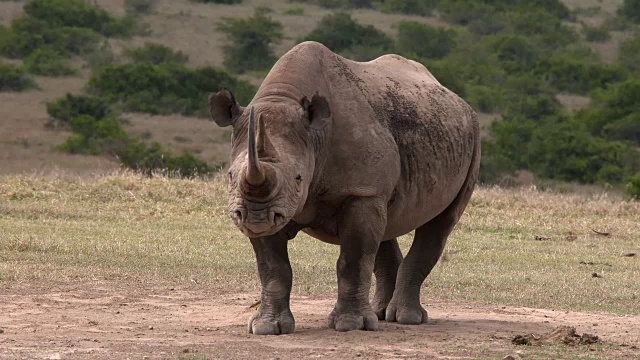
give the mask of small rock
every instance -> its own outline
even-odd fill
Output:
[[[622,256],[627,257],[632,257],[636,256],[640,254],[640,251],[632,251],[630,252],[626,252],[622,254]]]
[[[4,329],[0,328],[0,334],[3,334],[4,333]]]
[[[58,353],[52,355],[47,359],[52,360],[60,360],[62,359],[60,354]]]
[[[150,325],[148,328],[149,330],[153,330],[154,328],[154,327]]]
[[[520,356],[516,354],[517,355],[509,355],[505,356],[502,360],[521,360],[521,357]]]
[[[88,321],[88,325],[93,326],[94,326],[98,325],[98,322],[93,320],[89,320],[91,321]]]
[[[530,339],[526,336],[521,335],[517,335],[512,339],[512,343],[515,345],[531,345],[531,343]]]
[[[592,278],[602,278],[602,276],[595,272],[592,273]]]

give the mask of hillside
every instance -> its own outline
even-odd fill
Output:
[[[325,15],[333,13],[333,10],[305,3],[285,1],[247,0],[238,5],[223,5],[198,3],[187,0],[157,0],[151,13],[143,16],[142,21],[149,26],[145,36],[136,35],[129,39],[109,38],[109,43],[116,57],[116,63],[124,61],[125,50],[143,46],[146,42],[155,42],[184,53],[189,57],[188,67],[208,66],[223,67],[225,36],[217,27],[225,17],[245,18],[252,15],[256,7],[269,6],[273,11],[268,15],[283,25],[284,39],[275,47],[275,55],[280,56],[293,46],[299,38],[313,31]],[[2,113],[0,149],[3,165],[0,169],[0,174],[39,172],[49,173],[57,169],[80,174],[109,171],[120,166],[114,158],[63,154],[55,149],[70,133],[65,129],[46,127],[49,117],[46,113],[46,103],[68,93],[81,94],[92,72],[84,60],[74,56],[73,63],[83,67],[79,75],[63,78],[35,77],[39,89],[19,93],[1,92]],[[155,115],[125,112],[124,117],[128,120],[127,131],[148,141],[158,141],[178,153],[189,150],[208,163],[223,164],[227,157],[229,131],[220,129],[205,119],[173,115]],[[372,25],[392,38],[398,34],[398,22],[405,20],[446,28],[455,26],[436,14],[425,16],[385,13],[371,9],[351,9],[351,13],[356,21],[364,25]],[[571,9],[574,19],[565,23],[582,33],[584,26],[598,27],[613,19],[623,0],[590,1],[564,0],[565,4]],[[581,41],[593,49],[605,64],[616,63],[621,42],[629,38],[634,30],[609,30],[610,38],[604,41]],[[0,6],[0,24],[10,26],[11,22],[22,15],[25,1],[1,1]],[[565,108],[572,111],[587,107],[590,101],[588,94],[578,94],[559,91],[554,95]],[[92,2],[118,17],[126,14],[124,0],[97,0]],[[483,129],[502,115],[500,111],[481,112],[478,108]],[[239,76],[258,86],[265,72],[249,72]],[[287,15],[292,8],[300,9],[300,13]],[[6,60],[20,64],[21,60]]]

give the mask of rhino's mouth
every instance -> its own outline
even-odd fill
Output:
[[[277,209],[271,209],[259,211],[253,211],[243,207],[239,207],[230,211],[230,216],[234,223],[246,236],[251,238],[269,236],[274,234],[281,230],[289,221],[290,219]]]

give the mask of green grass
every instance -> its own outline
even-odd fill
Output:
[[[222,292],[256,291],[259,287],[253,251],[248,240],[233,226],[227,215],[226,185],[220,180],[179,180],[159,176],[146,178],[128,173],[95,178],[9,176],[0,179],[0,286],[5,287],[52,283],[58,281],[86,281],[97,278],[122,281],[130,280],[160,283],[187,278],[193,273],[209,288]],[[422,292],[424,299],[464,301],[484,303],[611,312],[618,314],[640,314],[639,299],[640,258],[619,256],[625,251],[638,249],[640,203],[624,201],[613,195],[586,196],[535,191],[479,188],[448,243],[449,259],[438,264],[428,279]],[[322,243],[304,234],[290,242],[290,255],[294,272],[294,294],[336,294],[335,266],[339,247]],[[405,252],[412,240],[408,235],[399,240]],[[591,229],[612,232],[610,237],[598,236]],[[535,235],[550,237],[549,241],[535,241]],[[578,237],[573,242],[566,239],[570,231]],[[610,265],[584,265],[579,262],[590,262]],[[599,273],[602,278],[592,278],[593,271]]]

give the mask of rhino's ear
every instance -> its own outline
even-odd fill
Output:
[[[322,96],[317,93],[312,96],[311,102],[306,96],[301,100],[301,104],[310,122],[312,128],[317,129],[321,129],[329,123],[331,114],[330,107],[328,101]]]
[[[209,104],[209,110],[212,120],[216,122],[216,124],[222,127],[225,127],[233,124],[237,118],[241,115],[244,109],[239,104],[231,91],[225,88],[221,88],[218,92],[210,95],[208,100]]]

